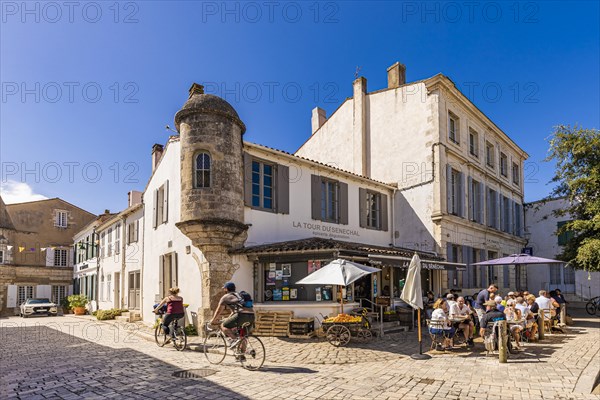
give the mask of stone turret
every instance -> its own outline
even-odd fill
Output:
[[[180,134],[181,152],[181,218],[177,226],[202,252],[208,263],[201,264],[202,274],[202,308],[198,313],[204,321],[212,316],[210,309],[214,310],[222,293],[222,284],[231,279],[237,267],[233,265],[229,251],[233,248],[241,247],[247,238],[247,227],[244,223],[244,189],[242,139],[245,130],[245,126],[232,106],[220,97],[204,93],[203,86],[194,83],[190,89],[188,99],[180,111],[175,115],[175,124]]]

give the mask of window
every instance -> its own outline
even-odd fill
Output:
[[[339,223],[339,186],[337,181],[326,180],[322,180],[321,185],[321,220],[330,222]]]
[[[514,210],[515,220],[514,229],[515,227],[514,233],[515,235],[520,237],[523,235],[522,228],[522,205],[518,203],[514,202]]]
[[[348,184],[316,175],[311,175],[311,215],[313,219],[328,222],[343,224],[348,224]]]
[[[502,197],[502,230],[508,233],[512,233],[513,231],[511,224],[512,222],[512,213],[513,209],[511,206],[511,200],[503,195]]]
[[[211,158],[209,154],[204,152],[202,152],[196,155],[195,162],[195,179],[194,188],[209,188],[211,185]]]
[[[54,266],[67,266],[67,250],[65,249],[55,249],[54,252]]]
[[[109,258],[112,254],[113,243],[112,240],[112,228],[109,228],[107,232],[107,255]]]
[[[563,268],[563,283],[567,285],[570,284],[575,284],[575,271],[573,267],[568,266]]]
[[[449,214],[456,215],[462,217],[463,215],[463,197],[464,193],[463,174],[447,165],[447,209]]]
[[[275,169],[273,165],[255,160],[252,160],[252,199],[251,203],[252,207],[268,210],[274,210],[274,175]]]
[[[518,164],[514,163],[512,165],[512,180],[514,184],[519,185],[520,183],[520,169]]]
[[[63,300],[66,296],[66,286],[56,286],[52,285],[52,291],[51,300],[53,303],[58,304],[60,305]]]
[[[106,279],[106,288],[105,301],[110,301],[112,292],[112,276],[111,274],[107,274]]]
[[[128,224],[128,244],[134,243],[138,241],[139,239],[139,220],[138,220]]]
[[[24,303],[27,299],[32,298],[34,298],[34,287],[32,286],[18,286],[17,289],[17,305],[19,306]]]
[[[178,270],[177,253],[170,253],[160,256],[159,273],[159,282],[160,296],[161,298],[167,295],[169,288],[173,287],[178,286]]]
[[[4,263],[4,251],[2,250],[0,250],[0,264]]]
[[[155,228],[159,225],[168,222],[168,187],[169,181],[167,180],[164,184],[154,191],[154,199],[153,222],[153,227]]]
[[[469,187],[469,219],[474,222],[483,223],[483,185],[479,182],[474,179],[469,178],[470,182]]]
[[[375,229],[381,229],[381,194],[372,192],[367,192],[367,208],[366,206],[367,214],[367,227]]]
[[[561,246],[565,246],[574,236],[574,232],[569,230],[566,231],[558,235],[558,245]],[[561,228],[570,221],[561,221],[557,223],[557,231]]]
[[[449,130],[448,135],[450,140],[458,145],[460,142],[459,119],[457,116],[449,112],[448,121]]]
[[[559,265],[550,265],[550,284],[553,285],[559,285],[562,283],[561,280],[561,270],[563,267]]]
[[[495,159],[494,146],[490,142],[486,142],[486,165],[489,167],[494,168],[495,166]]]
[[[100,253],[100,257],[103,258],[104,258],[105,254],[105,234],[103,231],[101,234],[101,240]]]
[[[502,151],[500,154],[500,172],[502,176],[507,177],[508,177],[507,166],[508,160],[506,154],[505,155]]]
[[[121,245],[120,244],[121,224],[117,224],[115,230],[115,254],[120,254],[120,249]]]
[[[61,228],[67,228],[68,224],[68,212],[66,211],[59,210],[55,210],[55,226]]]
[[[479,141],[478,134],[475,130],[471,129],[469,129],[469,150],[470,154],[476,157],[480,156],[479,155]]]

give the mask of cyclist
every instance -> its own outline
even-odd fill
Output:
[[[177,286],[169,289],[169,296],[165,297],[158,305],[155,309],[154,313],[158,314],[162,307],[166,304],[167,309],[162,320],[162,327],[166,335],[169,336],[170,331],[169,326],[172,321],[180,319],[184,317],[184,313],[183,298],[178,295],[180,290]],[[175,332],[171,332],[172,339],[175,339]]]
[[[230,348],[234,348],[239,341],[232,329],[237,327],[240,328],[245,322],[254,323],[255,318],[253,308],[244,307],[241,305],[242,301],[242,297],[236,292],[236,285],[232,282],[226,282],[223,287],[225,293],[221,298],[210,323],[212,325],[217,325],[217,319],[224,309],[229,308],[232,313],[222,321],[221,326],[222,331],[230,340],[229,344]]]

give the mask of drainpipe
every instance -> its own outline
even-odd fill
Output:
[[[390,207],[391,211],[391,217],[392,221],[391,226],[391,242],[393,247],[395,247],[395,200],[396,194],[398,191],[398,189],[394,187],[393,192],[391,198],[391,203]]]
[[[96,309],[99,310],[99,289],[101,281],[100,280],[100,268],[101,264],[99,236],[96,232],[95,227],[93,230],[93,234],[92,236],[97,238],[98,242],[96,249],[97,268],[96,269],[96,278],[95,297],[97,306]],[[95,239],[93,243],[95,244]]]
[[[126,229],[126,223],[127,219],[124,215],[121,218],[122,223],[121,242],[121,280],[120,284],[121,288],[120,292],[120,309],[124,309],[124,303],[125,281],[126,260],[127,258],[125,253],[126,249],[126,239],[125,235]]]

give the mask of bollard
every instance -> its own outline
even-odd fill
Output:
[[[508,354],[507,343],[507,323],[504,319],[504,321],[498,321],[498,337],[499,363],[507,363]]]
[[[564,302],[562,305],[561,303],[560,319],[560,323],[564,325],[566,325],[566,315],[567,317],[566,309],[566,305]]]
[[[537,324],[538,322],[538,338],[539,340],[543,340],[545,336],[545,332],[544,331],[545,328],[544,323],[544,316],[542,310],[540,309],[538,313]]]

